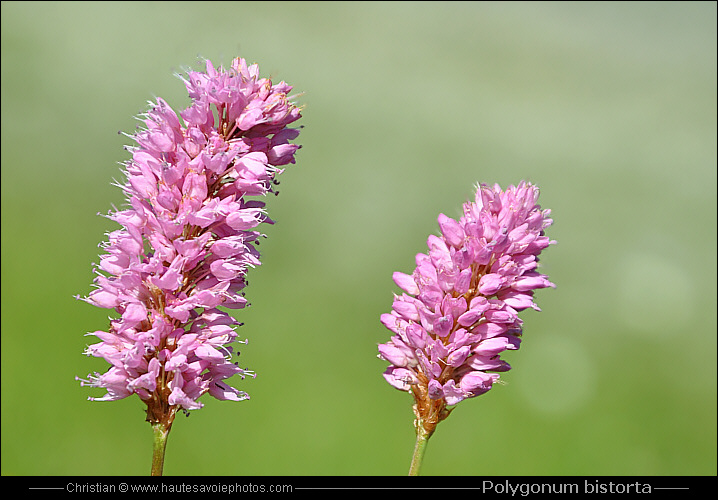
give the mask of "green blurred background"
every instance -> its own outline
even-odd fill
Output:
[[[536,293],[543,312],[526,312],[523,348],[505,357],[514,367],[489,394],[462,403],[430,440],[422,472],[427,475],[716,475],[716,3],[211,3],[2,3],[2,475],[147,475],[151,464],[151,430],[138,397],[110,403],[86,401],[104,391],[80,387],[73,377],[108,368],[104,361],[83,356],[87,332],[106,328],[108,312],[72,298],[89,292],[100,240],[116,225],[97,214],[122,204],[121,190],[110,185],[128,155],[122,148],[148,101],[162,95],[177,111],[190,104],[182,82],[174,76],[204,57],[227,66],[237,54],[259,64],[262,75],[294,84],[305,107],[298,159],[281,177],[280,196],[269,200],[269,214],[278,221],[262,244],[263,266],[251,272],[247,294],[253,307],[235,314],[244,322],[241,364],[258,372],[257,379],[231,382],[251,394],[251,401],[233,404],[204,396],[205,408],[176,420],[168,441],[166,475],[406,475],[414,442],[410,395],[392,389],[380,376],[386,364],[376,358],[376,344],[389,338],[378,317],[392,307],[392,271],[412,272],[415,253],[425,251],[427,235],[438,232],[438,213],[456,217],[478,182],[509,184],[525,179],[541,186],[541,206],[552,209],[555,222],[548,234],[559,242],[542,254],[543,269],[559,287]]]

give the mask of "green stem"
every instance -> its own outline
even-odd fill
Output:
[[[162,476],[167,438],[169,433],[169,429],[165,425],[160,422],[152,424],[154,436],[153,441],[153,453],[151,473],[152,476]]]
[[[431,434],[425,431],[421,425],[417,425],[417,437],[413,455],[409,472],[409,476],[418,476],[428,440]]]

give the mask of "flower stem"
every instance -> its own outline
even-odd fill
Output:
[[[169,433],[169,428],[160,422],[157,422],[152,424],[154,436],[153,441],[153,453],[151,473],[152,476],[162,476],[167,438]]]
[[[409,476],[418,476],[428,440],[431,435],[430,433],[424,431],[423,427],[420,424],[417,428],[417,437],[409,472]]]

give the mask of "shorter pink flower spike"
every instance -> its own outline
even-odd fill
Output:
[[[518,316],[519,311],[529,308],[539,310],[533,300],[534,289],[556,286],[536,270],[540,252],[555,241],[550,241],[543,231],[552,223],[549,210],[542,210],[537,203],[539,190],[530,183],[521,182],[518,186],[510,186],[504,192],[497,184],[492,188],[482,184],[478,187],[474,202],[467,202],[463,208],[464,215],[457,221],[441,213],[438,218],[440,236],[430,236],[428,240],[429,253],[416,256],[416,268],[411,276],[397,271],[392,278],[405,293],[395,296],[391,313],[381,315],[381,321],[393,334],[389,341],[378,346],[379,358],[390,362],[383,375],[390,385],[400,390],[412,393],[414,400],[415,425],[430,437],[438,423],[449,415],[455,405],[464,400],[486,393],[499,378],[499,373],[512,368],[499,357],[503,351],[519,349],[523,321]]]

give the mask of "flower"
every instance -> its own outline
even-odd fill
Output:
[[[259,77],[257,65],[248,66],[243,58],[235,58],[227,71],[206,60],[206,72],[189,71],[183,81],[193,102],[179,115],[160,97],[143,117],[144,127],[131,136],[138,146],[127,148],[133,156],[125,165],[126,183],[121,186],[127,198],[128,208],[107,215],[123,227],[108,234],[95,279],[96,288],[83,300],[98,307],[113,309],[121,316],[110,321],[109,330],[92,332],[101,342],[88,346],[84,354],[104,358],[111,366],[105,374],[93,373],[80,383],[108,391],[101,397],[90,400],[112,401],[136,394],[147,404],[147,421],[171,424],[177,409],[190,410],[204,406],[198,400],[205,392],[218,399],[240,401],[250,396],[223,381],[234,375],[255,375],[231,361],[238,322],[220,308],[239,309],[248,305],[243,293],[248,269],[261,264],[255,244],[262,235],[256,228],[262,223],[273,223],[266,213],[264,202],[248,198],[272,193],[282,166],[295,162],[294,154],[300,146],[290,143],[300,131],[287,126],[301,117],[300,109],[288,100],[291,86]]]
[[[457,221],[441,213],[438,218],[441,235],[428,237],[428,253],[416,255],[416,267],[411,276],[397,271],[393,275],[394,282],[406,293],[394,296],[392,312],[381,315],[381,322],[394,334],[389,341],[378,346],[379,358],[391,363],[383,374],[388,383],[399,390],[411,392],[415,400],[416,430],[430,436],[438,422],[446,418],[457,402],[486,393],[499,378],[499,373],[510,369],[510,365],[499,357],[501,352],[519,348],[523,324],[517,312],[529,308],[540,310],[533,301],[533,289],[556,286],[537,270],[539,253],[553,242],[543,233],[551,223],[550,210],[541,210],[537,202],[539,191],[535,186],[522,182],[517,187],[509,186],[505,192],[496,184],[493,189],[486,185],[478,186],[474,202],[464,203],[463,216]]]

